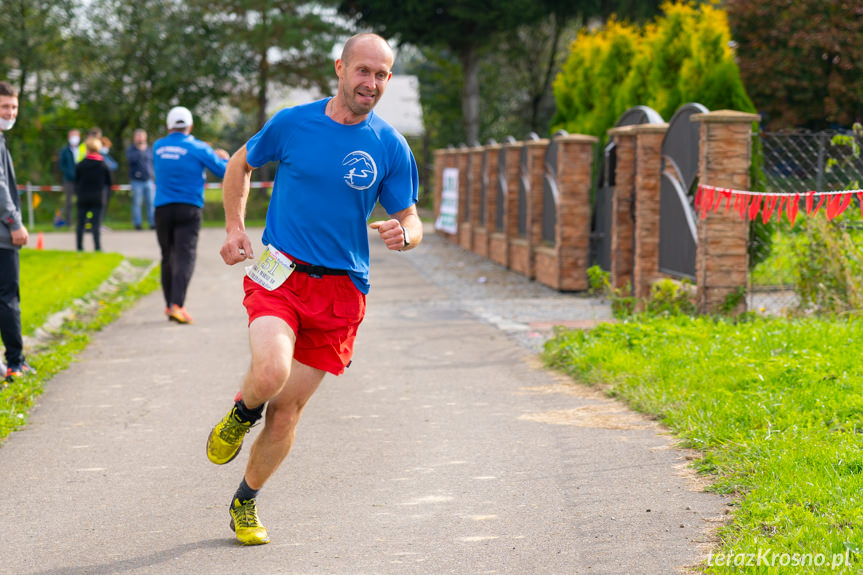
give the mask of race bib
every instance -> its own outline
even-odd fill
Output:
[[[266,289],[271,291],[281,286],[294,270],[295,264],[282,253],[268,245],[254,264],[246,267],[246,275],[251,279]]]

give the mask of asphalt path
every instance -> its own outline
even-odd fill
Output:
[[[27,427],[11,435],[0,449],[0,474],[7,511],[0,535],[0,574],[43,575],[282,573],[289,574],[651,574],[680,573],[704,558],[728,501],[706,491],[687,466],[691,454],[677,449],[662,427],[593,392],[541,367],[534,353],[504,329],[428,277],[428,253],[453,253],[443,240],[428,232],[425,260],[413,253],[392,253],[372,241],[372,288],[353,363],[342,377],[327,376],[302,417],[293,451],[259,496],[259,514],[273,542],[249,549],[235,544],[226,506],[243,473],[247,451],[226,466],[213,466],[204,455],[207,433],[229,408],[249,361],[241,266],[226,267],[217,254],[224,232],[205,228],[187,306],[197,322],[185,327],[165,320],[161,292],[144,297],[121,318],[97,334],[75,363],[48,382]],[[104,246],[131,256],[159,258],[153,232],[106,232]],[[70,249],[75,244],[70,233],[46,235],[45,248]]]

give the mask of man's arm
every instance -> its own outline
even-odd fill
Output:
[[[254,257],[250,241],[246,233],[244,220],[247,201],[250,189],[250,182],[253,169],[246,161],[247,155],[245,144],[231,158],[228,162],[223,181],[223,203],[225,212],[226,230],[227,237],[220,251],[222,257],[226,264],[232,265]]]
[[[27,244],[29,237],[28,231],[22,222],[22,212],[17,208],[12,194],[17,194],[19,190],[10,188],[9,184],[10,178],[5,169],[3,162],[0,162],[0,225],[5,225],[10,231],[11,238],[13,245],[22,246]],[[6,153],[4,148],[3,153]]]
[[[208,169],[218,178],[224,178],[227,162],[230,157],[227,151],[221,148],[215,149],[207,143],[202,143],[205,145],[199,146],[196,150],[196,156],[204,165]]]
[[[413,249],[419,245],[423,236],[423,228],[415,204],[391,215],[391,220],[372,222],[370,228],[377,230],[389,250],[402,251]],[[403,226],[410,237],[410,245],[406,246],[404,240]]]

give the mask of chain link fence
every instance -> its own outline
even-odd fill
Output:
[[[801,200],[809,191],[824,192],[863,188],[863,156],[860,151],[863,138],[859,130],[855,132],[824,131],[820,132],[761,132],[753,135],[752,190],[767,193],[801,194]],[[774,217],[767,225],[759,218],[753,223],[750,233],[750,257],[754,265],[749,276],[747,301],[749,310],[770,314],[784,314],[800,309],[800,298],[796,290],[798,277],[796,271],[800,255],[799,243],[805,231],[805,210],[801,206],[800,217],[793,228],[784,217],[780,222]],[[859,204],[856,197],[849,210],[856,208],[859,214]],[[825,217],[822,212],[813,217]]]

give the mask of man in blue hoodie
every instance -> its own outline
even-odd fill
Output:
[[[36,373],[26,361],[23,354],[23,343],[20,310],[20,291],[19,286],[20,268],[19,249],[28,243],[29,235],[22,222],[22,215],[12,159],[7,147],[4,132],[12,128],[18,115],[18,101],[17,92],[13,86],[7,82],[0,82],[0,337],[5,348],[5,381],[9,382],[15,377]]]
[[[192,317],[185,309],[186,292],[194,269],[199,231],[201,226],[204,201],[205,169],[209,170],[219,178],[223,178],[229,155],[224,149],[214,150],[210,145],[192,136],[193,119],[191,112],[186,108],[181,106],[170,109],[167,118],[168,135],[156,141],[153,147],[156,184],[155,201],[155,222],[158,241],[161,249],[161,282],[166,305],[165,312],[169,320],[182,324],[193,323]]]

